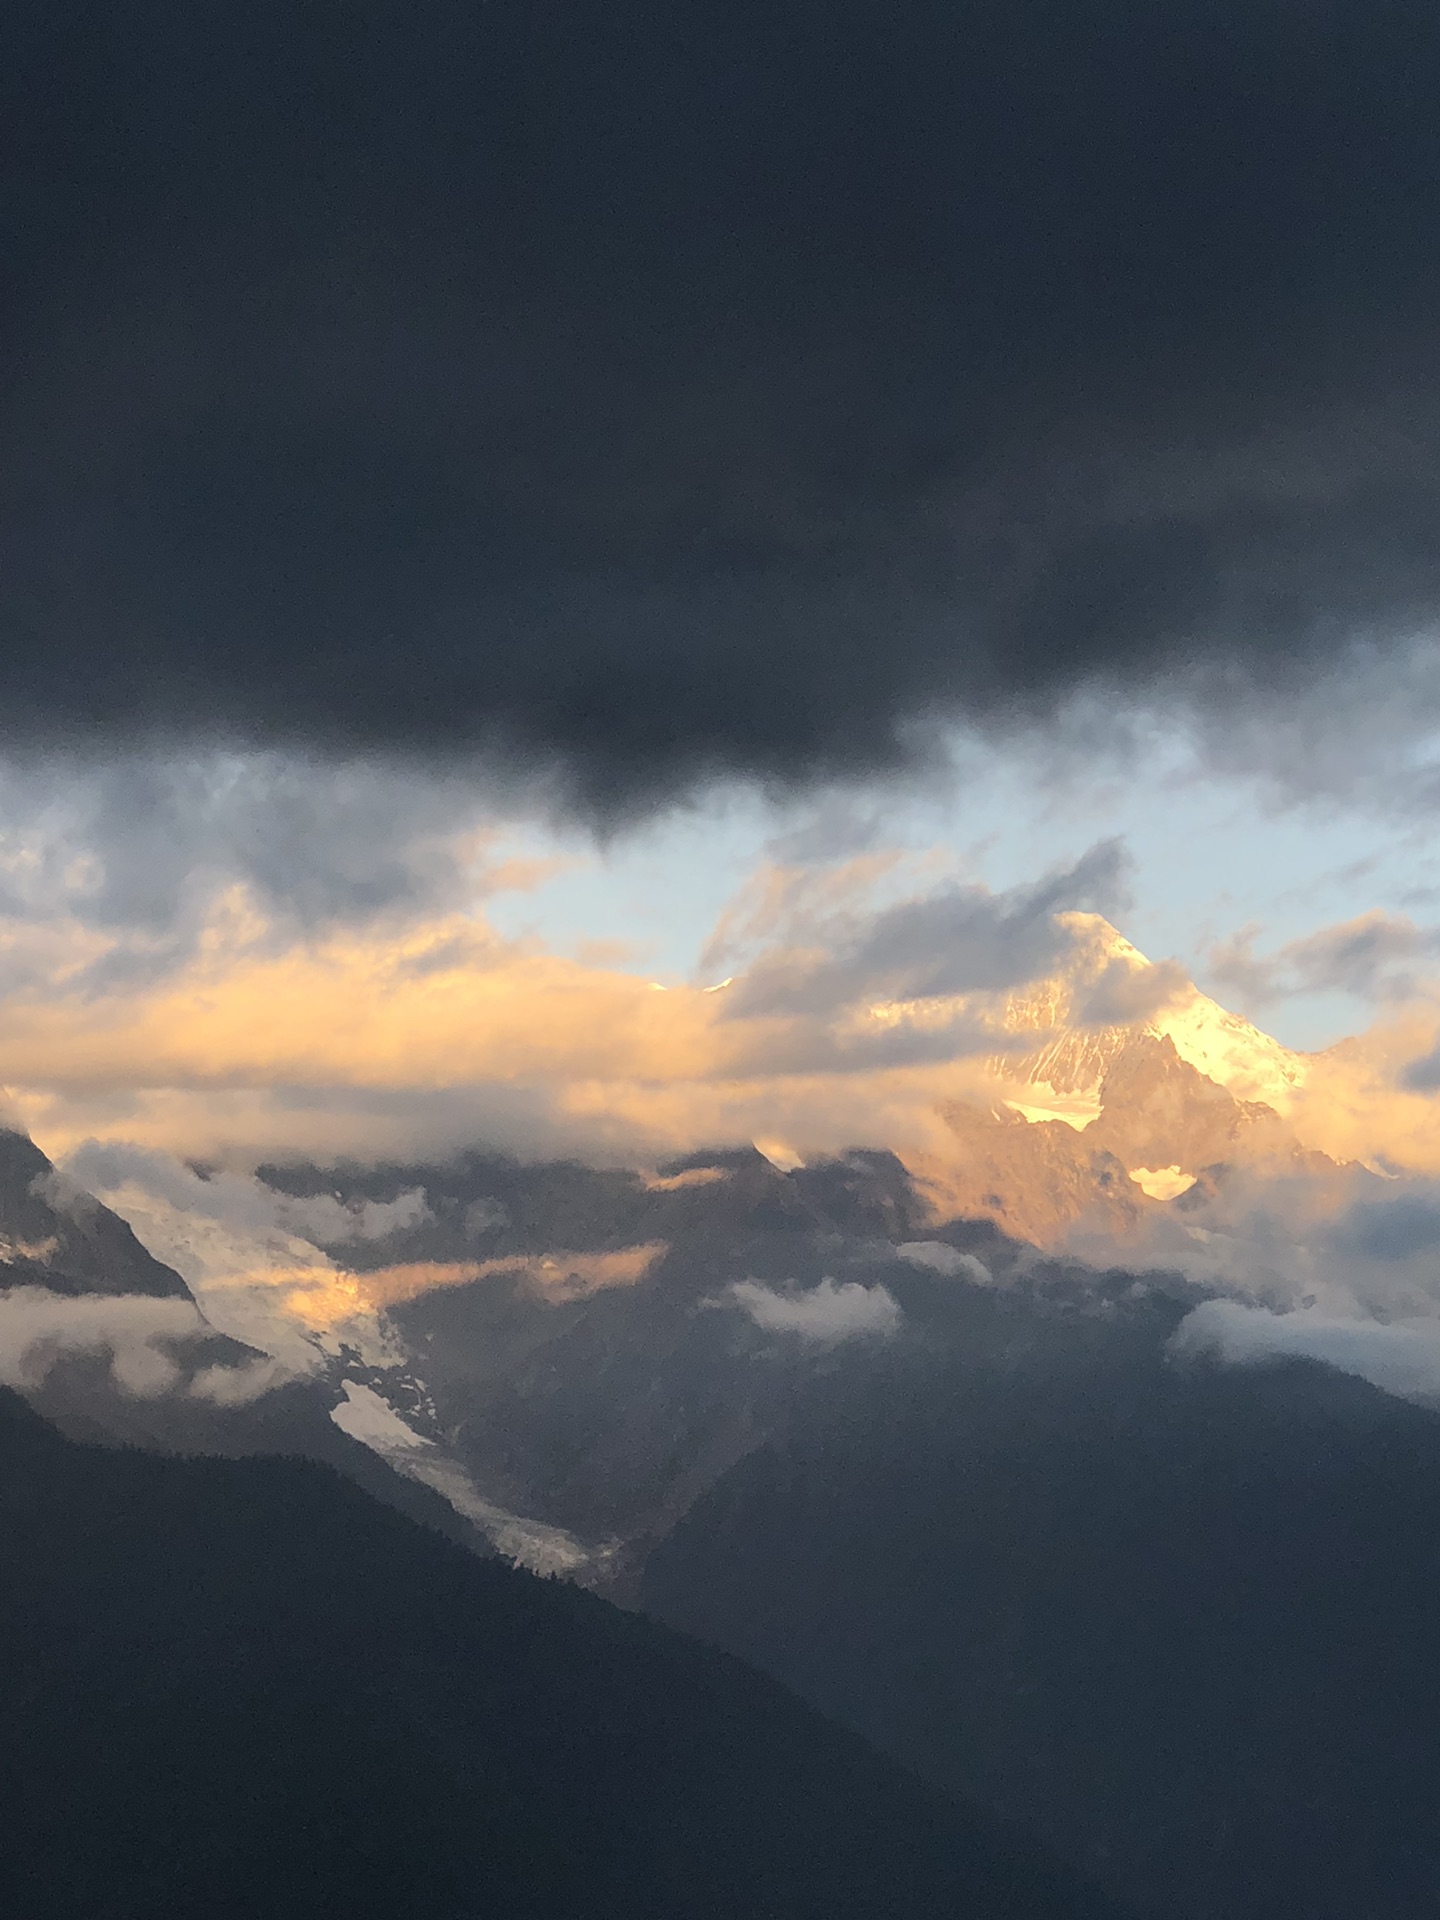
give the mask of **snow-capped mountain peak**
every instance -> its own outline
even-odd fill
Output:
[[[1001,1027],[1019,1044],[998,1049],[991,1063],[996,1078],[1013,1088],[1007,1102],[1027,1119],[1061,1119],[1081,1130],[1098,1116],[1105,1077],[1137,1038],[1168,1039],[1179,1058],[1242,1102],[1262,1102],[1284,1116],[1307,1075],[1308,1060],[1203,994],[1171,965],[1155,964],[1100,915],[1074,912],[1061,917],[1076,942],[1068,963],[1059,973],[1009,996]],[[1103,1019],[1105,1008],[1123,1009],[1127,1001],[1143,1012],[1133,1019]],[[1039,1044],[1023,1044],[1033,1034]]]

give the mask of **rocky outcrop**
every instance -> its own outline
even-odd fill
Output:
[[[1209,1212],[1223,1216],[1228,1170],[1345,1184],[1347,1170],[1325,1156],[1303,1148],[1285,1119],[1265,1102],[1241,1098],[1181,1056],[1171,1036],[1142,1027],[1054,1041],[1030,1063],[1049,1078],[1022,1083],[1060,1101],[1088,1093],[1090,1106],[1067,1119],[1044,1117],[1046,1109],[1015,1098],[1015,1075],[998,1081],[1004,1093],[989,1103],[953,1101],[941,1110],[955,1146],[917,1168],[937,1203],[948,1213],[990,1219],[1008,1233],[1046,1247],[1076,1239],[1124,1241],[1192,1193],[1185,1215],[1194,1224]],[[1096,1086],[1086,1078],[1104,1069]]]
[[[955,1143],[954,1151],[926,1160],[921,1173],[938,1206],[948,1214],[993,1220],[1006,1234],[1041,1245],[1054,1245],[1082,1220],[1091,1230],[1123,1236],[1132,1231],[1150,1201],[1115,1153],[1061,1120],[1030,1122],[1004,1105],[989,1107],[958,1101],[946,1104],[942,1114]]]
[[[0,1288],[28,1285],[67,1295],[131,1295],[188,1300],[193,1296],[178,1273],[154,1258],[122,1218],[58,1174],[45,1154],[25,1134],[5,1129],[0,1132]]]

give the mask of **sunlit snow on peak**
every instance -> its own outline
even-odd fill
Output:
[[[1285,1115],[1305,1080],[1308,1062],[1240,1016],[1227,1011],[1188,982],[1175,986],[1153,1010],[1133,1023],[1080,1024],[1087,996],[1117,966],[1142,979],[1155,965],[1102,916],[1074,912],[1060,917],[1077,942],[1070,963],[1055,975],[1008,997],[1004,1024],[1007,1034],[1046,1036],[1020,1059],[996,1054],[996,1072],[1023,1080],[1027,1092],[1009,1103],[1029,1119],[1061,1119],[1081,1129],[1099,1112],[1099,1089],[1107,1073],[1135,1032],[1169,1039],[1181,1059],[1243,1101],[1261,1101]]]

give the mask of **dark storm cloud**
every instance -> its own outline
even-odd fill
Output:
[[[12,7],[6,72],[4,524],[0,722],[12,741],[201,729],[328,749],[489,750],[515,768],[547,767],[584,804],[621,809],[712,771],[821,779],[895,765],[925,748],[917,723],[948,713],[1009,726],[1092,684],[1246,711],[1305,688],[1322,662],[1414,630],[1440,596],[1440,429],[1432,378],[1440,272],[1440,15],[1428,0],[1232,0],[753,4],[337,5],[305,0],[68,8]]]

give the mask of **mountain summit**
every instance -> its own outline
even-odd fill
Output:
[[[1008,1232],[1039,1245],[1054,1245],[1078,1233],[1127,1239],[1162,1209],[1196,1192],[1207,1200],[1226,1171],[1238,1167],[1318,1177],[1342,1172],[1338,1163],[1305,1148],[1287,1118],[1304,1083],[1311,1063],[1203,994],[1172,965],[1152,963],[1101,916],[1073,913],[1062,918],[1076,939],[1071,961],[1060,973],[1008,997],[983,1074],[965,1097],[948,1101],[941,1110],[954,1147],[937,1149],[916,1168],[947,1212],[991,1219]]]
[[[1076,940],[1071,962],[1060,974],[1009,997],[1003,1026],[1016,1045],[998,1050],[992,1064],[997,1076],[1022,1083],[1032,1095],[1022,1108],[1028,1118],[1061,1118],[1078,1127],[1099,1115],[1103,1083],[1115,1062],[1138,1042],[1168,1040],[1178,1058],[1241,1101],[1260,1102],[1284,1115],[1307,1078],[1308,1060],[1203,994],[1170,963],[1154,964],[1101,915],[1069,912],[1059,918]],[[1038,1044],[1025,1044],[1044,1033]]]

